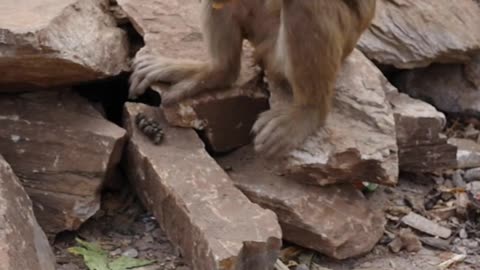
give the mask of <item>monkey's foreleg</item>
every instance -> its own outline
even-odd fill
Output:
[[[202,14],[204,18],[203,31],[204,40],[207,45],[209,56],[208,62],[201,62],[190,60],[176,60],[151,56],[143,56],[135,60],[133,73],[131,79],[130,95],[132,98],[142,94],[153,82],[168,82],[173,84],[169,91],[162,95],[162,105],[167,106],[186,98],[196,95],[202,92],[229,86],[237,79],[240,69],[240,62],[242,43],[242,38],[240,26],[233,16],[234,8],[233,3],[228,3],[221,9],[217,9],[213,8],[211,0],[202,2]]]
[[[204,70],[208,69],[208,64],[203,62],[188,60],[182,60],[172,59],[149,54],[145,55],[142,55],[135,58],[133,64],[133,72],[130,78],[129,98],[136,98],[144,93],[146,89],[156,82],[176,83],[196,74]]]

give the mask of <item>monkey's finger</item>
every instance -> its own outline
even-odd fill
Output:
[[[139,76],[139,74],[135,73],[133,73],[130,77],[129,82],[130,80],[129,94],[131,99],[137,96],[142,93],[139,92],[138,85],[140,82],[140,81],[144,79],[143,76]]]
[[[155,83],[155,74],[149,73],[151,74],[148,74],[141,80],[140,81],[137,86],[136,86],[134,91],[139,94],[143,94],[146,90],[147,88],[151,86],[154,81]]]
[[[196,94],[195,87],[195,82],[191,80],[186,80],[172,86],[172,87],[162,98],[162,102],[165,106],[169,106],[179,102],[192,96]]]
[[[137,71],[141,71],[146,68],[148,68],[152,66],[159,66],[166,65],[167,63],[166,61],[162,61],[158,59],[151,59],[149,60],[141,61],[132,66]]]
[[[135,57],[133,61],[132,62],[132,66],[136,66],[142,63],[148,62],[152,62],[157,61],[155,60],[159,58],[158,57],[150,54],[145,54],[147,55],[142,55]]]

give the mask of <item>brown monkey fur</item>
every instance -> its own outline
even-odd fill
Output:
[[[143,93],[153,82],[168,82],[173,84],[169,91],[162,97],[162,106],[168,106],[181,100],[207,91],[227,87],[234,83],[239,74],[242,45],[243,39],[248,39],[255,48],[259,64],[264,68],[272,86],[288,91],[291,97],[290,105],[274,108],[261,114],[252,129],[255,136],[254,144],[256,150],[271,156],[281,154],[296,147],[323,125],[328,114],[338,72],[344,59],[352,52],[360,36],[370,24],[375,12],[376,0],[202,0],[203,31],[210,58],[210,62],[199,62],[191,60],[175,60],[149,55],[137,57],[134,61],[134,71],[131,77],[130,97],[134,98]]]

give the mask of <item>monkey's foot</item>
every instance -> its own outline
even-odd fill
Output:
[[[176,83],[194,74],[204,66],[204,64],[196,61],[184,60],[176,60],[149,54],[141,55],[135,58],[132,65],[133,69],[133,72],[130,77],[130,81],[129,98],[134,99],[143,94],[149,86],[150,87],[154,82]]]
[[[255,134],[254,145],[255,151],[265,154],[268,157],[274,157],[283,155],[299,146],[310,135],[316,131],[321,124],[321,122],[313,115],[311,110],[307,109],[279,108],[274,108],[261,114],[251,130]]]

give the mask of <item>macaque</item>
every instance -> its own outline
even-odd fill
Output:
[[[310,135],[317,131],[325,122],[329,111],[338,72],[344,59],[351,53],[363,32],[368,28],[375,13],[376,0],[202,0],[203,36],[207,46],[210,60],[206,62],[190,60],[171,59],[152,55],[138,56],[133,63],[134,71],[131,77],[130,98],[134,98],[142,94],[153,82],[170,82],[172,86],[162,97],[162,106],[169,106],[182,100],[205,92],[228,87],[235,82],[239,74],[243,39],[247,39],[253,45],[259,65],[264,68],[270,84],[291,96],[289,104],[272,108],[260,115],[253,127],[255,150],[268,156],[278,156],[296,148]]]

